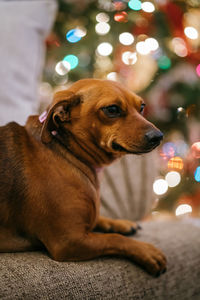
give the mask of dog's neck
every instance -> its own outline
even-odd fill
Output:
[[[70,152],[78,159],[89,166],[95,169],[98,174],[100,170],[106,165],[110,164],[114,159],[114,158],[111,153],[105,152],[105,151],[101,149],[93,143],[87,143],[86,141],[79,139],[75,136],[69,131],[61,128],[57,132],[57,134],[54,134],[53,138],[56,142],[61,144],[64,148],[65,149]]]
[[[87,144],[81,141],[76,140],[76,139],[70,132],[65,130],[60,129],[56,132],[53,132],[51,142],[45,145],[50,149],[66,159],[69,160],[69,155],[71,160],[73,156],[74,164],[79,165],[78,167],[83,170],[86,166],[90,171],[91,176],[93,182],[97,182],[96,178],[102,169],[104,165],[111,163],[114,159],[109,153],[105,153],[97,147],[88,148]],[[25,128],[35,139],[41,142],[41,132],[43,124],[39,121],[38,116],[30,116],[27,121]]]

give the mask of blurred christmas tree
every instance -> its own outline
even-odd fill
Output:
[[[44,72],[44,80],[40,89],[42,99],[44,103],[53,89],[60,89],[76,80],[89,77],[104,78],[119,81],[132,90],[142,95],[148,104],[146,112],[146,116],[165,132],[165,141],[160,150],[160,177],[154,184],[154,191],[159,197],[158,209],[167,209],[173,211],[179,205],[177,213],[193,209],[193,214],[198,215],[200,210],[200,169],[199,157],[193,150],[193,157],[190,151],[191,144],[200,140],[200,49],[200,0],[179,1],[159,0],[151,1],[127,0],[100,0],[96,1],[82,0],[71,1],[67,0],[60,0],[58,16],[52,33],[47,40],[47,60]],[[180,206],[182,204],[187,204],[187,206]]]

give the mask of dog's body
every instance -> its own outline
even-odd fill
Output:
[[[56,93],[52,104],[43,120],[39,120],[37,115],[29,118],[25,127],[12,123],[0,128],[0,252],[10,252],[31,250],[45,247],[53,258],[59,261],[76,260],[84,260],[106,255],[117,255],[127,257],[144,267],[149,273],[157,275],[163,272],[166,267],[166,260],[161,251],[149,244],[137,241],[121,235],[131,233],[136,227],[135,223],[123,220],[113,220],[99,216],[99,194],[98,169],[127,153],[147,153],[157,146],[162,138],[161,132],[152,124],[143,118],[140,113],[143,108],[143,103],[141,98],[125,89],[116,82],[90,79],[77,81],[70,89]],[[106,232],[120,232],[118,233],[97,233],[92,231],[96,228]]]

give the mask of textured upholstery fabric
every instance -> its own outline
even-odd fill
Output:
[[[67,262],[61,263],[53,261],[44,253],[39,252],[4,254],[0,254],[0,299],[9,300],[21,299],[25,300],[40,299],[44,300],[49,299],[82,299],[106,299],[155,300],[195,300],[200,299],[200,257],[199,253],[200,249],[200,228],[194,226],[190,224],[184,224],[175,221],[171,222],[163,222],[143,223],[143,228],[135,238],[146,241],[152,242],[163,250],[167,256],[168,260],[168,271],[159,278],[153,278],[141,269],[126,259],[112,258],[101,258],[84,262]]]

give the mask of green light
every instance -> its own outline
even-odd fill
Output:
[[[73,55],[68,55],[64,57],[63,61],[67,61],[70,65],[71,69],[73,69],[77,67],[79,62],[79,60],[77,56]]]
[[[137,0],[130,0],[128,3],[129,8],[133,10],[136,10],[137,11],[141,9],[141,1]]]
[[[158,64],[159,68],[165,70],[170,68],[171,66],[171,60],[166,56],[161,56],[158,60]]]

